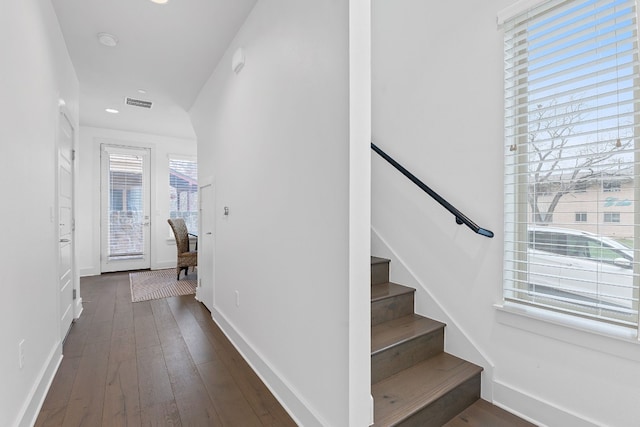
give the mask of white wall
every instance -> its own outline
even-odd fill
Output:
[[[365,112],[350,147],[349,48],[349,3],[336,0],[325,1],[259,0],[190,112],[198,140],[198,155],[201,179],[210,175],[215,181],[215,253],[214,304],[213,317],[300,425],[344,426],[357,419],[356,425],[367,425],[369,386],[368,274],[368,235],[353,233],[349,225],[351,156],[361,160],[358,178],[351,190],[361,190],[362,197],[353,203],[368,206],[368,116]],[[246,65],[237,76],[231,70],[231,57],[239,46],[246,52]],[[350,380],[350,355],[361,371]],[[352,227],[369,229],[368,215],[363,215],[361,223]],[[350,320],[363,327],[351,331]],[[367,93],[354,95],[366,103]],[[229,207],[229,217],[222,215],[224,206]],[[350,295],[360,295],[359,301],[350,301]],[[349,343],[350,333],[359,335]]]
[[[484,238],[455,223],[453,217],[378,157],[372,160],[372,202],[373,252],[392,256],[392,277],[407,276],[419,287],[418,312],[447,321],[447,349],[488,367],[483,381],[484,397],[543,424],[554,426],[591,425],[625,426],[638,425],[637,404],[640,399],[640,345],[497,311],[493,304],[501,302],[503,234],[503,48],[502,33],[496,26],[496,12],[516,2],[507,0],[445,2],[403,1],[373,1],[373,116],[373,140],[482,227],[495,231],[495,239]]]
[[[2,262],[2,302],[0,306],[0,379],[0,426],[27,426],[33,423],[50,382],[61,358],[61,339],[59,329],[57,278],[58,260],[57,256],[56,183],[56,140],[59,111],[58,100],[64,98],[73,126],[78,129],[78,82],[70,61],[50,0],[3,1],[0,7],[0,38],[5,41],[0,46],[0,91],[2,98],[0,105],[0,171],[3,183],[3,243],[0,255]],[[20,370],[18,360],[18,343],[24,339],[24,366]]]
[[[175,240],[170,236],[167,221],[169,217],[169,186],[168,163],[169,155],[196,156],[196,142],[193,140],[107,129],[82,126],[80,130],[79,165],[79,184],[77,194],[77,202],[78,208],[76,221],[78,240],[78,254],[81,276],[100,274],[100,206],[101,202],[100,185],[100,147],[101,143],[150,148],[151,152],[150,168],[151,172],[151,269],[157,269],[175,267],[176,263]]]

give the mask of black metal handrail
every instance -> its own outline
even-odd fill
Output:
[[[476,233],[490,238],[494,237],[494,233],[487,229],[480,227],[447,201],[420,180],[372,142],[371,147],[374,151],[420,188],[434,199],[446,209],[454,215],[457,224],[465,224]]]

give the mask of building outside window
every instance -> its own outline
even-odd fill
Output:
[[[619,192],[621,189],[621,183],[620,179],[615,181],[603,181],[603,191],[606,192]]]
[[[197,172],[197,162],[193,159],[175,158],[169,157],[169,212],[170,218],[183,218],[187,226],[189,233],[198,235],[198,195]]]
[[[640,198],[639,170],[636,166],[640,147],[636,130],[640,124],[637,21],[636,2],[631,0],[549,0],[505,21],[505,267],[504,299],[509,302],[617,324],[638,330],[639,258],[640,236],[636,235],[636,200]],[[593,213],[591,222],[587,222],[587,212]]]

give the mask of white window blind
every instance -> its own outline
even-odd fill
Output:
[[[638,43],[636,1],[626,0],[558,1],[551,0],[505,21],[505,219],[504,296],[506,300],[634,327],[638,326],[639,267],[638,262],[640,210],[636,207],[639,199],[638,134],[639,124]]]
[[[149,184],[144,183],[144,163],[142,155],[110,152],[105,148],[105,153],[108,157],[109,178],[108,183],[108,213],[109,217],[108,226],[108,256],[110,260],[119,259],[132,259],[142,257],[144,253],[143,224],[145,220],[144,197],[144,186]]]
[[[194,160],[188,160],[176,158],[169,158],[169,204],[170,218],[183,218],[189,232],[197,235],[198,231],[198,195],[197,172],[197,162]]]

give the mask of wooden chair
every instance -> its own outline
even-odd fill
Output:
[[[197,251],[190,251],[189,246],[189,234],[185,223],[182,218],[177,218],[175,219],[168,219],[168,222],[172,229],[175,237],[177,250],[177,265],[176,269],[177,275],[177,280],[179,280],[181,270],[185,270],[185,276],[187,275],[189,267],[193,267],[197,266]]]

